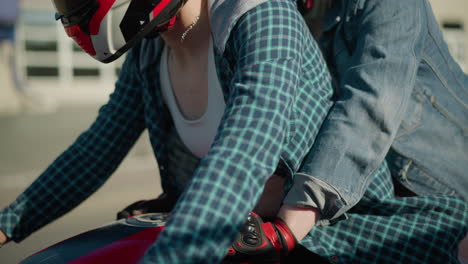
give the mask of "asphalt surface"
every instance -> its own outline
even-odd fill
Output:
[[[96,116],[99,104],[90,104],[86,105],[74,105],[60,106],[51,112],[43,113],[27,113],[10,116],[0,116],[0,209],[8,205],[68,146],[74,141],[79,134],[89,126]],[[157,164],[151,153],[146,133],[144,133],[134,148],[108,182],[99,190],[87,200],[74,210],[30,236],[19,244],[9,243],[0,249],[0,264],[14,264],[34,253],[66,238],[111,222],[115,219],[116,212],[132,202],[141,199],[153,197],[160,193],[160,189]]]

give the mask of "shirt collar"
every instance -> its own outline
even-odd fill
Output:
[[[241,16],[258,5],[267,1],[268,0],[209,0],[209,9],[210,19],[215,49],[221,54],[223,53],[227,40],[234,25]]]

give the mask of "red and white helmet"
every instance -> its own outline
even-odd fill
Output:
[[[172,27],[175,21],[177,12],[187,0],[53,0],[54,5],[57,12],[56,19],[60,19],[68,36],[72,38],[78,45],[95,59],[105,63],[113,61],[119,57],[145,37],[168,29]]]

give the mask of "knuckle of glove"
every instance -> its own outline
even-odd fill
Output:
[[[263,222],[260,216],[259,216],[252,211],[247,218],[246,222],[240,231],[232,246],[227,253],[227,259],[232,259],[244,261],[261,261],[262,263],[273,262],[278,262],[281,258],[283,256],[289,252],[290,247],[286,242],[288,238],[285,239],[281,233],[283,228],[278,229],[273,222]]]

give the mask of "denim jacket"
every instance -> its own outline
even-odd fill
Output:
[[[428,1],[424,0],[337,0],[323,21],[323,33],[320,42],[329,67],[336,80],[335,104],[324,123],[313,147],[297,177],[296,189],[307,187],[302,201],[319,207],[326,218],[333,218],[348,210],[359,201],[380,165],[386,158],[393,176],[406,187],[418,195],[440,194],[457,196],[468,200],[468,77],[451,56]],[[293,192],[288,199],[299,200],[297,192]]]

